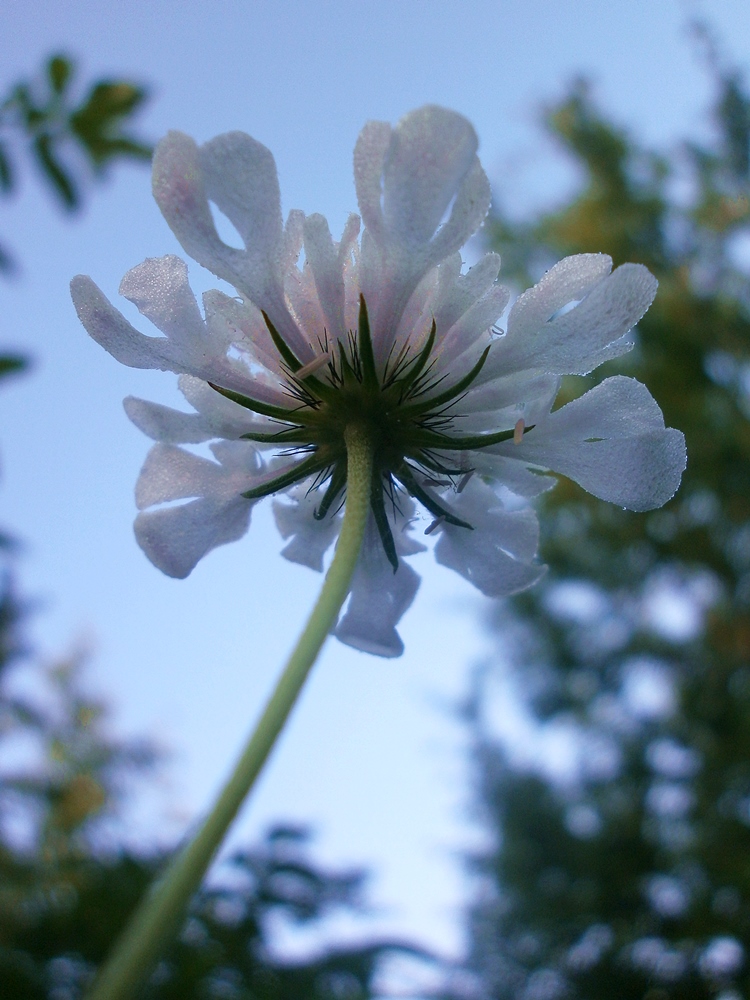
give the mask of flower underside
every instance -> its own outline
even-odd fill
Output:
[[[462,437],[451,433],[456,415],[450,411],[477,378],[491,349],[487,347],[469,373],[442,392],[438,388],[446,376],[434,377],[435,322],[424,345],[416,351],[408,344],[388,358],[381,376],[376,368],[366,302],[361,295],[358,330],[349,332],[348,343],[321,343],[318,361],[303,366],[264,312],[263,316],[287,375],[287,389],[297,405],[288,409],[269,405],[211,383],[217,392],[248,409],[284,425],[277,433],[243,433],[242,438],[266,444],[290,446],[287,453],[308,455],[292,469],[241,495],[255,501],[314,475],[313,489],[326,488],[314,517],[320,520],[344,502],[347,478],[346,427],[361,426],[371,443],[374,458],[370,496],[371,508],[385,552],[395,572],[399,566],[396,548],[386,510],[386,499],[397,509],[399,490],[411,495],[439,521],[472,530],[472,525],[456,516],[428,487],[454,485],[459,492],[472,468],[447,466],[440,453],[479,449],[514,438],[515,430]]]

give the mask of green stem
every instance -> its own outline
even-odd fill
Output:
[[[127,1000],[147,978],[160,955],[179,930],[189,903],[230,826],[268,757],[325,640],[333,627],[347,594],[360,551],[370,506],[372,451],[368,436],[359,426],[351,426],[346,430],[347,460],[347,493],[344,518],[334,557],[311,615],[257,726],[225,787],[195,836],[178,854],[141,903],[112,953],[95,980],[86,1000]]]

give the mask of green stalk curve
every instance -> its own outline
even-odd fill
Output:
[[[368,435],[360,426],[350,426],[345,433],[347,452],[347,491],[344,518],[334,557],[315,606],[268,703],[233,772],[211,811],[192,840],[181,850],[142,901],[105,964],[98,974],[86,1000],[128,1000],[147,978],[163,950],[178,932],[188,905],[231,824],[265,763],[345,600],[359,555],[369,512],[372,471],[372,449]]]

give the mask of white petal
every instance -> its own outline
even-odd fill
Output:
[[[123,402],[127,416],[141,431],[154,440],[167,444],[197,443],[205,441],[215,436],[199,414],[180,411],[152,402],[129,396]]]
[[[185,262],[173,254],[159,258],[149,258],[125,274],[120,285],[119,293],[136,305],[140,312],[168,337],[171,343],[184,349],[186,359],[200,358],[216,351],[206,335],[204,322],[194,295],[188,283],[188,271]]]
[[[491,199],[491,191],[489,181],[476,156],[456,195],[449,219],[438,231],[429,249],[429,262],[435,264],[464,245],[469,238],[479,229],[489,210]]]
[[[561,380],[559,376],[531,371],[498,378],[474,389],[473,385],[455,408],[462,414],[490,413],[515,407],[516,416],[511,425],[512,427],[519,417],[524,417],[526,424],[536,423],[538,419],[547,416],[558,393]],[[484,430],[494,431],[504,429],[495,423],[486,423]],[[458,426],[463,429],[462,421]]]
[[[547,420],[525,436],[521,445],[504,444],[497,446],[497,452],[558,472],[572,479],[593,495],[633,510],[643,511],[662,506],[676,491],[686,463],[684,436],[677,430],[665,427],[660,409],[646,388],[634,379],[618,376],[606,380],[579,398],[551,414]]]
[[[412,568],[402,560],[395,575],[386,555],[372,516],[367,527],[365,540],[353,579],[350,598],[344,614],[333,632],[340,641],[362,651],[388,658],[401,656],[404,646],[395,628],[400,619],[411,604],[418,588],[420,578]]]
[[[224,474],[220,465],[174,446],[165,444],[157,444],[149,452],[142,468],[136,484],[136,504],[140,510],[154,505],[181,499],[220,495]]]
[[[594,288],[581,303],[565,314],[552,320],[544,334],[548,341],[546,366],[559,373],[586,374],[601,363],[601,352],[622,339],[642,317],[652,303],[657,290],[657,281],[642,264],[624,264]],[[630,343],[621,342],[625,350],[630,348]]]
[[[397,507],[386,502],[386,511],[393,536],[397,554],[399,558],[416,554],[420,552],[426,551],[427,546],[421,542],[413,535],[412,530],[415,521],[416,505],[410,496],[399,496]]]
[[[233,344],[239,349],[254,375],[258,374],[255,369],[262,367],[266,378],[271,377],[270,384],[278,384],[282,377],[280,356],[260,311],[249,301],[239,301],[217,290],[211,290],[204,293],[203,300],[207,323],[212,335],[222,342],[226,342],[228,347]]]
[[[529,468],[523,463],[512,458],[490,453],[489,448],[471,453],[470,464],[477,474],[488,477],[496,484],[509,490],[517,496],[526,499],[531,499],[553,488],[557,484],[554,477]]]
[[[323,571],[323,557],[338,534],[341,526],[341,516],[330,512],[322,521],[313,517],[323,495],[320,491],[310,489],[312,483],[308,481],[295,487],[287,494],[288,500],[273,500],[273,510],[278,530],[284,539],[290,539],[281,554],[290,561],[299,563],[319,572]]]
[[[491,289],[499,273],[501,261],[497,253],[487,253],[465,274],[461,274],[462,261],[459,254],[452,255],[439,267],[439,289],[434,311],[439,341],[469,309]]]
[[[152,563],[168,576],[181,579],[187,577],[199,560],[215,547],[239,539],[247,530],[253,504],[249,501],[239,497],[227,503],[205,498],[195,500],[185,504],[140,513],[135,520],[134,529],[138,544]]]
[[[285,248],[283,236],[279,185],[274,157],[267,148],[245,133],[231,132],[215,138],[200,148],[200,162],[204,173],[206,194],[231,221],[243,240],[246,250],[241,268],[242,282],[237,287],[246,292],[254,303],[268,314],[276,327],[295,351],[304,343],[288,312],[284,297],[283,260]]]
[[[611,258],[604,254],[589,253],[569,256],[556,263],[534,286],[523,293],[514,304],[509,317],[508,326],[508,339],[522,338],[532,335],[558,311],[570,302],[581,298],[610,273],[612,264]]]
[[[453,373],[462,376],[470,371],[478,359],[478,354],[488,346],[495,343],[491,338],[490,329],[502,314],[509,296],[508,288],[497,285],[490,289],[469,308],[451,328],[440,347],[436,371],[449,370]],[[450,383],[446,382],[441,386],[442,390]]]
[[[147,337],[136,330],[108,300],[88,276],[78,275],[71,281],[71,293],[78,316],[90,336],[122,364],[136,368],[178,371],[182,370],[176,363],[169,340],[165,337]]]
[[[509,321],[508,334],[498,342],[478,381],[483,381],[496,374],[532,369],[561,374],[585,374],[605,361],[630,349],[633,342],[624,337],[644,314],[653,300],[657,286],[656,280],[643,265],[626,264],[593,286],[581,303],[564,314],[531,329],[530,320],[538,316],[540,303],[535,300],[517,324]],[[553,292],[559,290],[552,286],[540,300],[548,304]],[[568,283],[562,281],[567,293]]]
[[[383,206],[385,223],[391,237],[402,245],[416,251],[430,241],[466,175],[475,163],[478,141],[474,129],[464,117],[452,111],[436,106],[426,106],[404,116],[393,131],[384,165],[383,188]]]
[[[381,203],[382,191],[382,176],[386,155],[391,141],[392,129],[389,123],[377,121],[370,121],[365,124],[358,137],[354,151],[354,175],[357,198],[363,222],[373,236],[381,239],[384,223]]]
[[[437,561],[459,573],[487,596],[504,597],[530,587],[544,574],[545,567],[532,562],[538,546],[538,524],[535,513],[530,508],[507,512],[491,489],[474,477],[451,507],[459,516],[472,524],[473,530],[444,523],[440,526],[440,536],[435,551]]]

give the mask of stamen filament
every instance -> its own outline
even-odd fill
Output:
[[[439,394],[423,400],[419,403],[407,405],[403,408],[403,417],[413,417],[423,413],[436,410],[445,404],[456,399],[469,388],[479,374],[491,349],[491,344],[483,352],[478,361],[468,373],[450,388]]]
[[[473,469],[466,472],[461,478],[457,486],[456,490],[457,494],[461,494],[474,474],[474,470]]]
[[[436,517],[444,516],[448,523],[473,530],[473,526],[455,516],[424,488],[420,485],[407,464],[403,462],[395,473],[409,492],[431,513]]]
[[[300,462],[285,472],[241,494],[245,499],[259,499],[286,488],[317,471],[324,468],[329,464],[328,460],[322,458],[315,453],[308,458]]]
[[[331,361],[331,357],[327,352],[320,355],[300,368],[295,373],[295,378],[301,380],[305,379],[323,367]]]
[[[223,388],[216,384],[209,382],[209,386],[224,397],[257,414],[288,423],[292,422],[304,424],[308,422],[304,413],[304,405],[292,408],[285,408],[262,402],[234,391]]]

